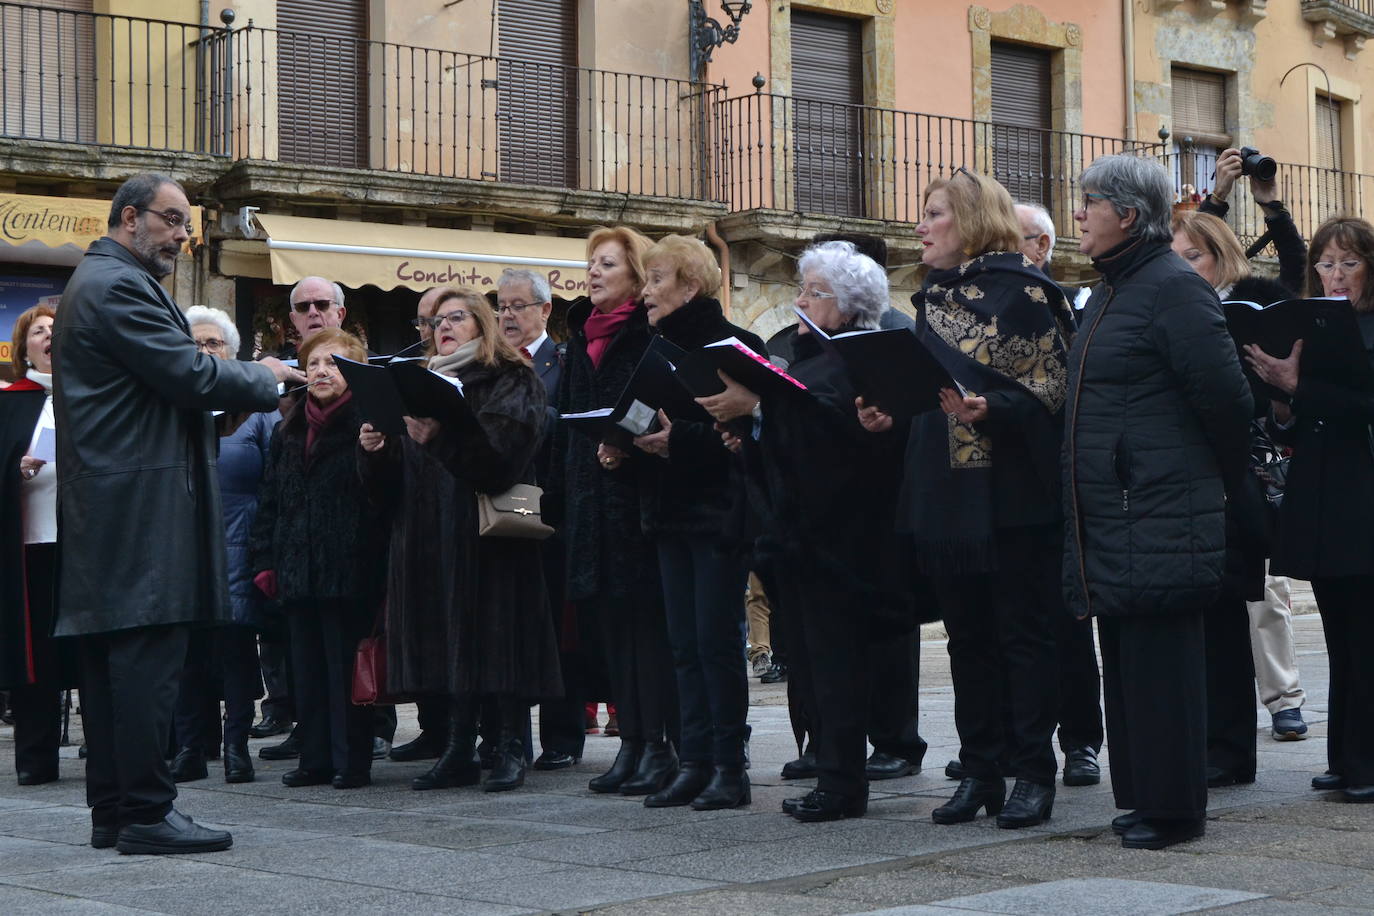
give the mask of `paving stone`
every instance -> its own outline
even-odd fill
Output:
[[[74,897],[60,893],[5,886],[0,886],[0,906],[8,913],[30,916],[131,916],[135,914],[146,914],[147,910],[138,909],[116,905],[111,903]]]
[[[95,861],[100,852],[87,846],[7,837],[0,837],[0,877],[58,870],[65,868],[90,866]]]
[[[677,914],[702,914],[709,916],[731,913],[742,914],[786,914],[790,916],[829,916],[851,912],[853,907],[843,901],[823,898],[731,888],[729,889],[704,891],[651,900],[637,900],[629,903],[606,906],[596,910],[598,916],[673,916]],[[944,916],[957,916],[953,911],[945,911]]]
[[[579,867],[574,869],[543,873],[514,881],[467,882],[452,886],[448,893],[467,900],[479,900],[533,908],[539,910],[569,910],[587,908],[609,903],[704,889],[719,886],[720,882],[657,874],[643,874],[599,867]]]
[[[1059,880],[937,901],[935,906],[995,913],[1058,915],[1067,912],[1091,912],[1105,916],[1147,916],[1193,912],[1202,909],[1258,899],[1265,895],[1243,891],[1111,878],[1080,878]]]
[[[804,891],[807,899],[836,898],[865,907],[896,906],[1019,886],[1028,882],[1017,879],[991,878],[987,876],[960,874],[938,863],[899,870],[837,877]]]
[[[505,848],[513,844],[532,843],[547,840],[609,836],[616,835],[601,829],[559,824],[542,824],[530,821],[505,820],[492,818],[449,817],[419,819],[416,825],[399,831],[368,834],[374,839],[454,849],[479,849],[498,846]],[[584,845],[600,842],[600,839],[590,841],[582,839]]]
[[[695,852],[724,846],[721,841],[645,829],[646,830],[606,832],[591,840],[584,836],[512,844],[501,848],[501,853],[556,862],[590,865],[612,865],[657,857]],[[748,855],[745,848],[737,845],[736,850],[742,855]]]
[[[625,867],[639,871],[733,882],[753,882],[894,860],[897,856],[862,846],[845,848],[843,841],[850,831],[837,832],[807,839],[753,843],[745,849],[730,847],[628,862]]]

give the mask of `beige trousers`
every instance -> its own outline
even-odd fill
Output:
[[[1291,619],[1291,588],[1287,577],[1266,576],[1264,600],[1247,602],[1251,626],[1251,646],[1260,700],[1271,714],[1303,706],[1305,694],[1300,684]]]
[[[760,655],[771,652],[770,635],[770,608],[760,580],[754,573],[749,572],[745,603],[748,627],[748,660],[751,662]]]

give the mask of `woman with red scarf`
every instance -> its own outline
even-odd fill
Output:
[[[336,790],[370,784],[373,709],[351,704],[352,665],[359,640],[371,631],[380,606],[381,575],[385,562],[385,528],[370,506],[357,469],[356,440],[362,423],[345,380],[334,363],[335,355],[363,363],[367,353],[358,338],[337,328],[325,328],[302,345],[298,359],[308,378],[308,394],[289,407],[273,434],[252,534],[254,581],[266,596],[281,602],[289,627],[293,684],[301,746],[299,767],[282,775],[283,784],[294,787],[332,783]]]
[[[654,544],[642,533],[637,477],[642,466],[656,459],[635,449],[633,455],[558,427],[554,448],[562,455],[562,478],[549,481],[554,512],[562,515],[553,522],[563,530],[568,548],[567,599],[576,605],[579,620],[593,620],[605,653],[613,699],[616,706],[622,744],[612,769],[588,783],[593,792],[647,795],[662,789],[677,774],[678,760],[671,738],[675,735],[677,702]],[[597,228],[588,239],[588,301],[575,304],[567,314],[569,337],[559,396],[560,413],[573,413],[611,406],[618,401],[651,339],[646,310],[640,296],[646,279],[642,258],[652,242],[630,228]]]

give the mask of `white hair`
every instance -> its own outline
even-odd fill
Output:
[[[186,318],[189,325],[193,327],[198,324],[212,324],[218,327],[228,347],[229,351],[236,355],[241,345],[241,337],[232,320],[226,312],[219,309],[198,305],[189,307],[186,312]]]
[[[518,282],[523,281],[528,283],[532,296],[536,303],[544,303],[551,302],[551,292],[549,283],[546,276],[541,272],[523,268],[505,268],[498,281],[498,289],[511,282]]]
[[[295,294],[301,286],[307,282],[314,281],[328,284],[332,286],[334,295],[334,305],[338,307],[343,307],[345,299],[343,289],[339,284],[317,276],[309,276],[303,278],[294,285],[290,292],[288,301],[290,305],[295,305]]]
[[[842,316],[864,329],[877,329],[882,313],[890,307],[888,281],[885,271],[874,260],[859,252],[855,245],[846,241],[832,241],[808,247],[799,258],[798,269],[803,276],[808,272],[815,272],[829,283],[836,295],[836,304]]]
[[[1057,236],[1052,218],[1046,208],[1037,203],[1023,202],[1018,202],[1014,205],[1018,211],[1023,209],[1028,211],[1031,221],[1039,232],[1049,236],[1049,248],[1045,256],[1045,263],[1049,264],[1052,258]]]

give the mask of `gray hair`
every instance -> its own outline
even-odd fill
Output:
[[[117,190],[113,198],[107,226],[112,230],[118,228],[122,221],[122,212],[125,207],[132,206],[140,210],[146,209],[164,185],[173,185],[184,193],[184,188],[174,179],[162,173],[143,173],[127,179]]]
[[[300,286],[309,281],[317,281],[330,284],[332,286],[334,295],[334,305],[340,307],[344,306],[345,299],[343,289],[339,284],[317,276],[309,276],[303,278],[294,285],[291,290],[288,299],[288,303],[293,306],[295,302],[295,295]]]
[[[1115,154],[1098,158],[1085,169],[1080,179],[1080,185],[1084,190],[1099,194],[1106,198],[1123,219],[1128,209],[1135,209],[1138,215],[1130,230],[1131,237],[1168,242],[1172,239],[1171,221],[1174,192],[1172,180],[1162,165],[1153,160],[1130,154]]]
[[[860,253],[852,242],[832,241],[808,247],[800,257],[798,267],[800,274],[815,272],[829,283],[836,295],[836,304],[842,316],[864,329],[877,329],[882,313],[890,307],[888,281],[885,271],[872,259]]]
[[[525,268],[505,268],[498,281],[498,289],[508,283],[521,281],[528,282],[531,293],[537,303],[551,302],[551,292],[549,283],[546,276],[541,272]]]
[[[1017,202],[1015,205],[1018,210],[1023,208],[1029,211],[1031,221],[1040,233],[1047,234],[1050,242],[1045,258],[1045,264],[1051,263],[1057,236],[1052,218],[1046,208],[1040,204],[1029,202]]]
[[[241,337],[230,316],[224,310],[198,305],[187,309],[185,317],[189,325],[193,327],[198,324],[212,324],[218,327],[231,353],[237,354],[241,345]]]

